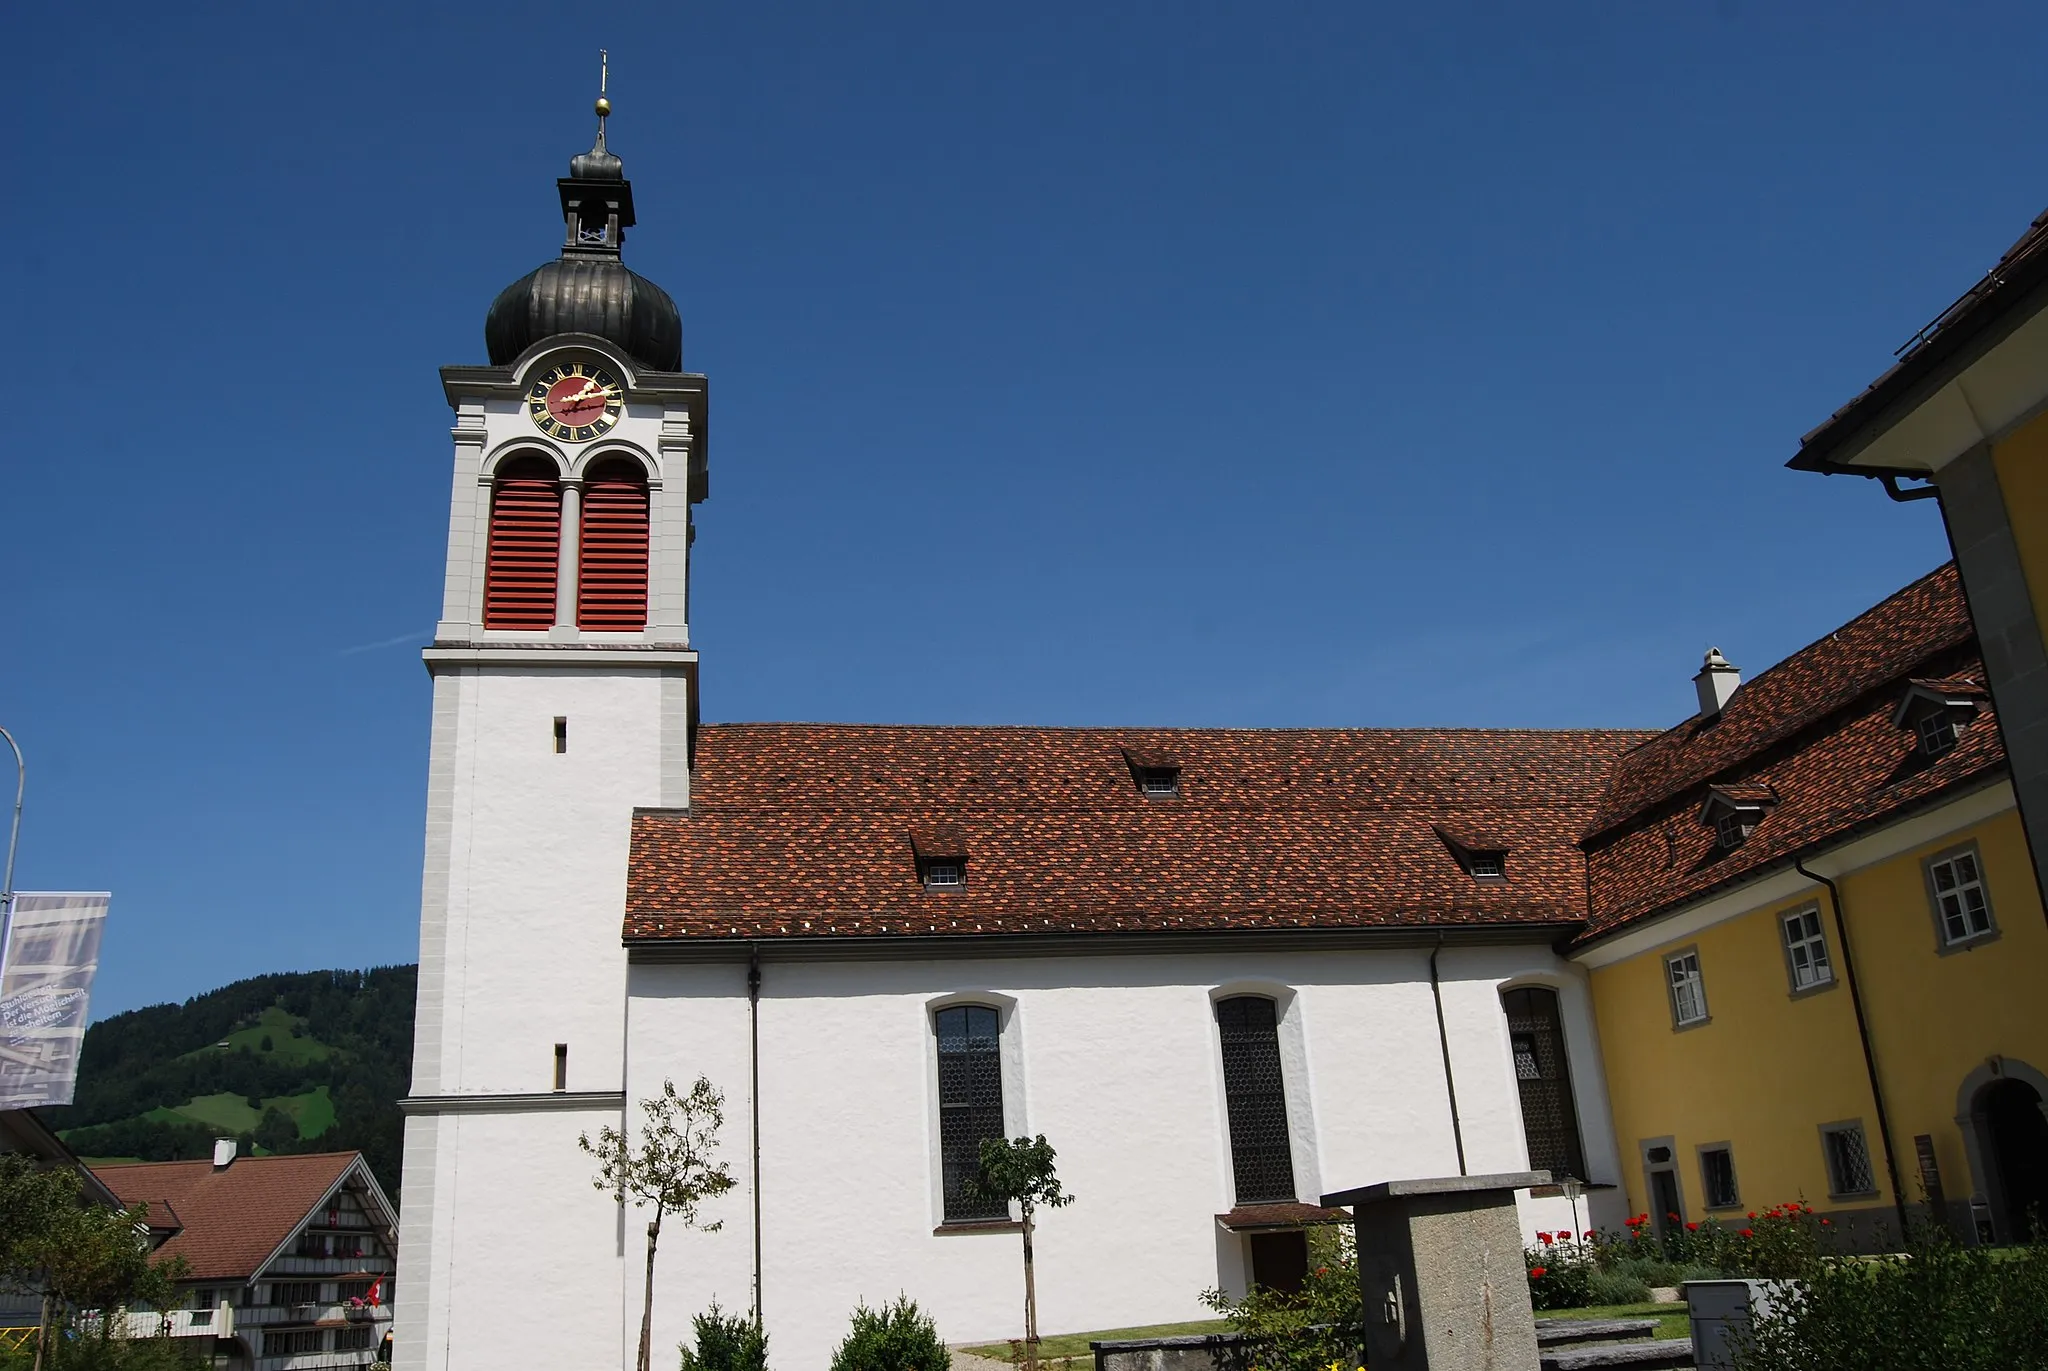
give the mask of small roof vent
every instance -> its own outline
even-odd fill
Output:
[[[1506,882],[1505,859],[1510,849],[1506,841],[1493,834],[1473,828],[1433,825],[1434,831],[1464,871],[1476,881],[1485,884]]]
[[[1140,794],[1149,799],[1179,799],[1181,767],[1177,757],[1156,750],[1125,747],[1123,752],[1134,783]]]

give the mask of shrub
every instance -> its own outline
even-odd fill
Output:
[[[1909,1236],[1905,1255],[1816,1262],[1803,1280],[1803,1290],[1755,1325],[1749,1345],[1737,1351],[1737,1365],[1745,1371],[1989,1371],[2048,1366],[2048,1245],[2036,1244],[2010,1252],[1960,1248],[1943,1231],[1927,1230]]]
[[[1349,1225],[1329,1225],[1308,1229],[1309,1268],[1302,1290],[1292,1295],[1254,1286],[1242,1299],[1233,1299],[1214,1289],[1203,1292],[1202,1301],[1229,1321],[1233,1330],[1247,1338],[1247,1346],[1218,1364],[1255,1363],[1260,1371],[1324,1371],[1334,1362],[1346,1367],[1357,1366],[1363,1341],[1363,1311],[1353,1232]]]
[[[871,1310],[862,1302],[853,1313],[851,1330],[834,1354],[830,1371],[950,1371],[950,1356],[931,1319],[920,1312],[916,1304],[900,1294],[896,1301],[884,1305],[880,1310]]]
[[[1580,1307],[1591,1303],[1591,1280],[1596,1271],[1596,1245],[1570,1232],[1554,1233],[1538,1233],[1538,1245],[1524,1250],[1532,1304],[1537,1310]]]
[[[1647,1302],[1650,1298],[1650,1287],[1641,1279],[1617,1272],[1594,1270],[1588,1281],[1588,1303],[1596,1305],[1623,1305]]]
[[[679,1344],[681,1371],[766,1371],[766,1334],[751,1319],[738,1315],[726,1315],[714,1300],[709,1310],[693,1318],[694,1350],[689,1343]]]

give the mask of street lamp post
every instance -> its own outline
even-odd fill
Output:
[[[4,887],[0,887],[0,992],[4,992],[4,977],[8,958],[15,901],[14,880],[15,861],[25,788],[25,763],[18,744],[4,727],[0,727],[0,736],[12,751],[17,765],[17,794],[14,802],[4,877]]]

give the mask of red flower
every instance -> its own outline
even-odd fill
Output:
[[[1592,1240],[1596,1235],[1593,1230],[1587,1230],[1582,1235],[1585,1240]]]
[[[1696,1231],[1699,1227],[1699,1222],[1688,1222],[1685,1226],[1688,1231]]]
[[[1536,1235],[1539,1241],[1544,1244],[1550,1244],[1553,1239],[1553,1234],[1549,1232],[1538,1232]]]
[[[1828,1218],[1823,1218],[1819,1221],[1822,1226],[1831,1226],[1831,1222]]]
[[[1328,1268],[1326,1266],[1317,1268],[1316,1275],[1319,1277],[1323,1277],[1327,1275]]]
[[[1747,1239],[1753,1237],[1753,1230],[1749,1228],[1744,1228],[1739,1231],[1738,1236]]]
[[[1757,1214],[1753,1211],[1749,1211],[1747,1215],[1747,1219],[1754,1220],[1757,1218]]]
[[[1667,1212],[1667,1220],[1671,1222],[1679,1222],[1681,1217],[1677,1212]]]
[[[1542,1279],[1547,1273],[1547,1267],[1538,1266],[1530,1269],[1529,1275],[1531,1279]]]

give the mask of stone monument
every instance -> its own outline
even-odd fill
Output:
[[[1552,1183],[1547,1171],[1391,1181],[1322,1196],[1323,1206],[1353,1208],[1365,1326],[1365,1359],[1372,1371],[1539,1371],[1540,1362],[1514,1191]]]

